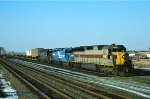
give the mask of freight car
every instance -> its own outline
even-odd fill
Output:
[[[38,58],[41,62],[45,62],[50,63],[52,59],[51,60],[52,54],[52,49],[42,49],[40,52],[38,57],[40,58]]]
[[[103,45],[87,46],[83,46],[74,48],[74,60],[73,65],[77,67],[85,69],[98,71],[101,72],[109,73],[117,75],[121,75],[125,73],[133,72],[133,66],[131,60],[126,52],[126,48],[122,45],[117,45],[114,44],[110,45]]]
[[[29,59],[33,58],[31,59],[38,59],[39,57],[39,53],[40,55],[41,50],[43,50],[43,48],[34,48],[36,49],[31,49],[27,51],[26,50],[26,55]]]

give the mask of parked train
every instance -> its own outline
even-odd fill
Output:
[[[29,54],[30,51],[30,56],[34,59],[37,58],[39,61],[56,64],[59,64],[63,66],[69,66],[71,67],[84,69],[96,71],[106,73],[117,75],[128,74],[133,74],[134,70],[134,67],[130,58],[127,52],[126,53],[126,48],[122,45],[117,45],[113,44],[111,45],[101,45],[87,46],[83,46],[72,48],[64,48],[46,49],[40,48],[34,49],[30,49],[32,50],[26,52]]]

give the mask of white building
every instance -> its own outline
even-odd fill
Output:
[[[147,54],[147,57],[150,58],[150,54]]]

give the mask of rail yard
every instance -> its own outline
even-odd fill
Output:
[[[0,61],[1,71],[3,71],[4,78],[10,82],[10,85],[17,91],[11,92],[6,92],[2,91],[1,97],[6,98],[9,96],[15,96],[15,98],[23,98],[23,99],[27,98],[32,99],[32,98],[36,99],[40,98],[45,99],[45,98],[60,99],[76,98],[97,99],[128,99],[132,98],[141,99],[146,98],[144,99],[150,98],[150,68],[138,68],[137,64],[133,64],[131,59],[126,51],[126,48],[122,45],[117,45],[113,44],[111,45],[101,45],[87,46],[83,46],[72,48],[65,48],[47,49],[41,48],[33,49],[26,51],[26,55],[16,55],[4,54],[5,50],[1,56]]]
[[[150,99],[150,27],[150,0],[1,0],[0,3],[0,74],[0,99]]]

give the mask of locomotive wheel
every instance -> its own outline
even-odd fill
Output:
[[[100,72],[100,66],[96,65],[96,71],[99,72]]]
[[[118,76],[118,71],[116,66],[113,67],[113,72],[111,73],[115,76]]]
[[[127,66],[124,68],[124,72],[128,73],[129,71],[128,67]]]
[[[113,73],[114,76],[118,76],[118,74],[117,70],[114,70]]]
[[[130,73],[125,72],[119,72],[119,76],[126,77],[132,76],[129,74]]]
[[[74,63],[72,62],[70,62],[70,67],[73,68],[74,68]]]

